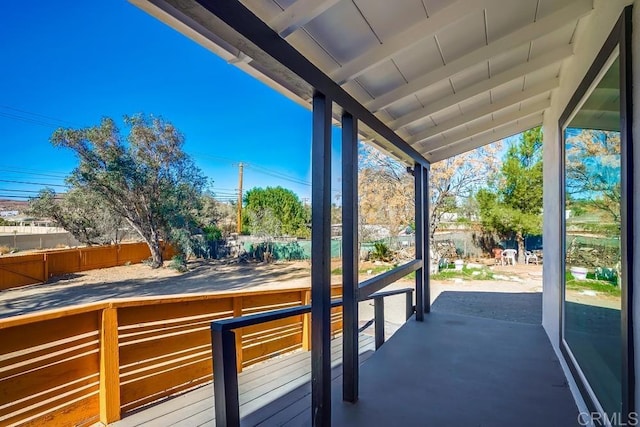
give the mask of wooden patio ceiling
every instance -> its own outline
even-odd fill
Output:
[[[242,4],[284,40],[428,161],[435,162],[504,138],[540,124],[559,81],[563,63],[572,56],[575,33],[580,21],[592,11],[593,0],[244,0]],[[308,83],[211,13],[215,0],[129,0],[232,63],[299,103],[310,107],[313,88]],[[388,141],[388,136],[361,122],[360,137],[377,145],[411,164],[412,159]],[[341,112],[338,106],[334,111],[336,119]]]

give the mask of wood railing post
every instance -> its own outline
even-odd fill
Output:
[[[303,350],[309,351],[311,348],[311,316],[310,312],[303,315],[303,329],[302,346]],[[303,305],[310,305],[311,301],[311,290],[303,290],[301,299]]]
[[[119,353],[117,308],[108,307],[102,310],[101,314],[100,331],[100,385],[99,392],[100,414],[100,421],[104,424],[108,424],[120,420],[121,415],[120,408]]]
[[[235,330],[235,348],[236,354],[237,372],[242,372],[242,365],[243,361],[242,350],[242,328],[238,328],[240,329]],[[242,315],[243,303],[242,296],[233,297],[233,303],[234,317],[241,317]]]
[[[44,253],[43,256],[43,282],[47,282],[49,277],[49,273],[48,258],[47,253]]]

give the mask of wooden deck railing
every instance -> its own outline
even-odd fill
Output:
[[[310,288],[296,288],[284,290],[240,292],[115,300],[0,319],[0,425],[88,425],[100,421],[106,424],[117,420],[132,409],[213,380],[210,325],[213,320],[308,304],[310,300]],[[288,351],[310,348],[310,321],[308,313],[242,329],[236,335],[238,369]],[[332,317],[332,333],[342,329],[341,309],[335,308]],[[341,291],[337,286],[332,293],[338,297]]]

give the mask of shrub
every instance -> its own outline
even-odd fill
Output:
[[[185,257],[182,255],[174,255],[170,263],[169,262],[168,267],[175,270],[179,272],[186,272],[187,270],[187,266]]]
[[[388,261],[393,257],[389,248],[385,243],[381,242],[375,242],[373,251],[371,252],[370,257],[373,260]]]

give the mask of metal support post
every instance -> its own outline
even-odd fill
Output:
[[[419,164],[415,164],[414,170],[415,206],[415,245],[416,249],[415,254],[416,259],[420,259],[423,263],[421,269],[416,271],[416,321],[424,321],[424,285],[425,267],[429,264],[424,262],[429,256],[427,252],[425,257],[424,238],[424,230],[425,226],[424,217],[424,204],[423,200],[424,194],[423,188],[424,184],[424,168]]]
[[[236,427],[240,426],[238,387],[235,334],[234,331],[226,330],[212,330],[213,362],[215,375],[214,382],[215,415],[217,426]]]
[[[384,301],[383,297],[378,297],[374,299],[374,313],[375,335],[375,350],[379,349],[385,342],[385,330],[384,305]]]
[[[430,171],[428,166],[422,168],[423,170],[423,215],[423,250],[425,255],[423,257],[423,307],[425,313],[429,313],[431,309],[430,286],[431,259],[430,252],[431,245],[430,236],[430,208],[429,185],[429,177]]]
[[[358,234],[358,162],[357,119],[348,113],[344,113],[342,117],[342,224],[343,247],[342,270],[343,292],[343,400],[355,403],[358,399],[359,366],[358,357],[359,353],[358,342],[358,288],[359,280],[358,275],[359,257]]]
[[[313,97],[312,152],[312,243],[311,266],[311,297],[312,373],[312,423],[314,427],[331,425],[331,355],[330,342],[331,320],[330,239],[331,230],[330,217],[331,155],[331,100],[321,93],[316,92]]]

